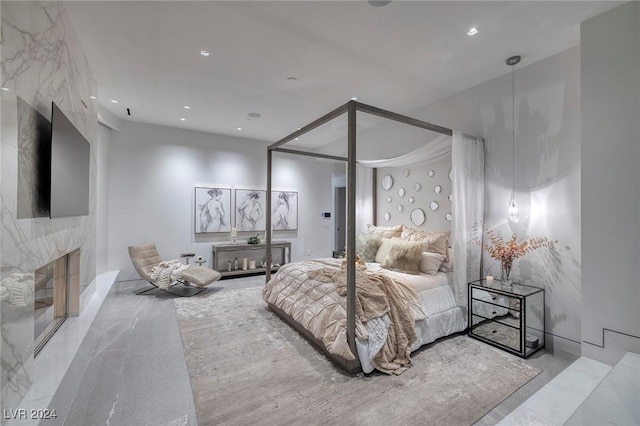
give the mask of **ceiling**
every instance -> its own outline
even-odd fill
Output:
[[[473,1],[469,2],[395,1],[383,7],[373,7],[366,1],[209,1],[105,1],[76,1],[64,3],[98,83],[97,103],[123,119],[268,141],[276,141],[357,95],[358,101],[405,114],[465,89],[510,72],[504,59],[517,53],[525,59],[519,67],[533,63],[579,44],[579,23],[622,3],[609,1],[495,2]],[[479,33],[470,37],[466,33],[473,26]],[[203,49],[211,53],[208,57],[200,55]]]

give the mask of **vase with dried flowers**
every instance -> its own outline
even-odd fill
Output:
[[[516,234],[513,234],[509,240],[505,241],[501,233],[483,226],[488,242],[477,241],[489,254],[494,259],[500,262],[501,266],[501,281],[506,285],[511,284],[509,276],[511,272],[514,260],[518,259],[528,253],[544,247],[553,248],[557,240],[553,241],[545,237],[529,237],[518,240]]]

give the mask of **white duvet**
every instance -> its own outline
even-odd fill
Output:
[[[337,354],[347,359],[353,359],[346,341],[346,330],[340,325],[346,318],[342,300],[337,300],[329,285],[318,283],[309,283],[308,271],[315,267],[314,263],[327,263],[340,264],[334,259],[323,259],[316,261],[304,262],[284,265],[267,285],[263,291],[263,298],[268,302],[280,308],[322,341],[330,352]],[[418,275],[405,274],[381,268],[378,263],[367,263],[367,271],[384,274],[396,280],[400,280],[412,286],[416,291],[420,303],[424,309],[424,314],[413,316],[420,319],[415,322],[417,340],[411,347],[412,351],[443,336],[462,331],[466,328],[466,322],[461,308],[457,306],[450,286],[453,274],[440,272],[435,275],[422,274]],[[376,366],[371,360],[373,356],[370,349],[369,335],[373,330],[369,327],[365,327],[357,321],[356,328],[358,354],[364,373],[371,372]],[[330,315],[322,317],[315,316],[320,311],[330,311]],[[319,307],[318,300],[323,300],[325,307]]]

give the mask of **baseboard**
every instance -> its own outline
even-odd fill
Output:
[[[640,338],[633,335],[604,328],[602,330],[602,344],[598,344],[594,342],[586,341],[582,341],[582,355],[610,365],[614,365],[623,357],[626,352],[640,353]]]
[[[554,335],[547,332],[545,335],[545,348],[553,352],[560,351],[567,352],[577,356],[581,356],[581,343],[577,341],[560,336]]]

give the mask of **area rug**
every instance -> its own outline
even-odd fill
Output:
[[[329,424],[352,425],[471,425],[541,371],[525,363],[521,359],[462,335],[442,339],[415,352],[412,357],[414,366],[400,376],[389,376],[375,372],[368,375],[351,376],[343,373],[296,332],[269,310],[261,298],[261,287],[208,294],[175,300],[181,336],[192,388],[199,425],[324,425]]]

